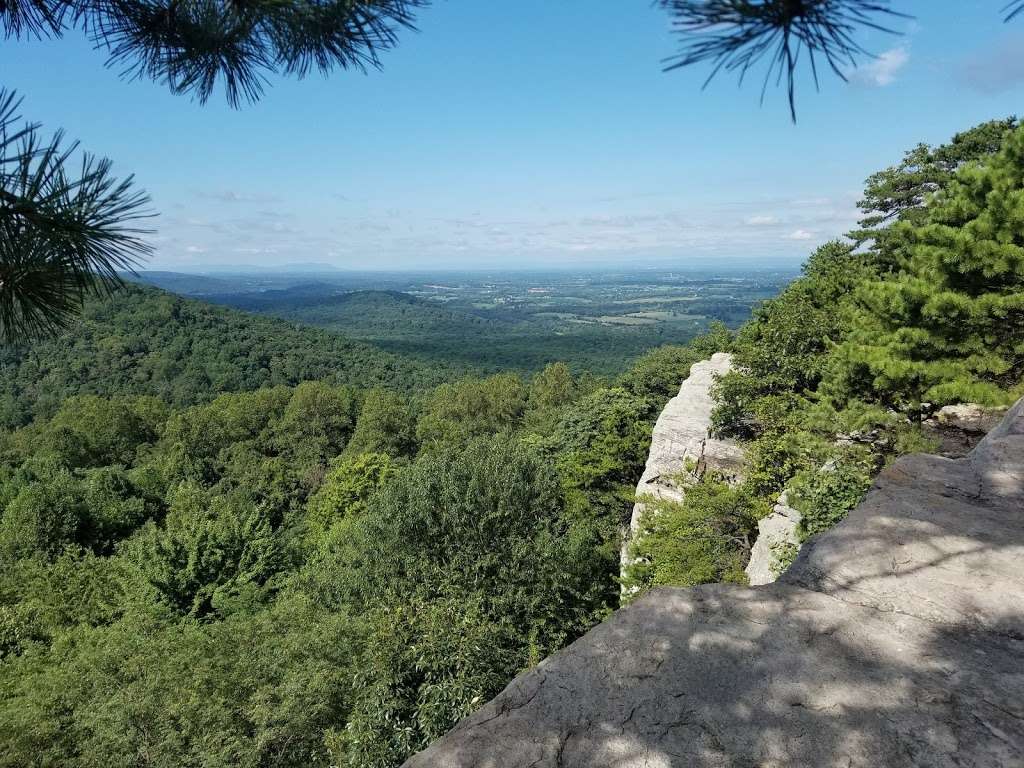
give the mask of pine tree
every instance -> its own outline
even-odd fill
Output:
[[[15,342],[60,330],[77,314],[86,293],[108,290],[120,283],[118,271],[131,268],[151,252],[143,237],[148,232],[138,224],[150,215],[148,196],[133,188],[132,177],[120,180],[112,177],[110,161],[79,152],[77,143],[67,143],[60,132],[45,140],[37,123],[21,124],[18,112],[20,101],[13,92],[0,91],[0,341]]]
[[[900,163],[873,174],[866,180],[863,198],[857,203],[864,215],[857,229],[847,235],[858,244],[869,244],[879,267],[885,267],[886,248],[883,242],[888,235],[890,226],[897,221],[921,222],[927,215],[925,204],[929,196],[945,188],[952,181],[958,169],[971,162],[984,162],[999,152],[1008,133],[1019,126],[1020,122],[1015,116],[988,121],[954,135],[948,143],[933,147],[922,143],[905,153]]]
[[[930,199],[921,216],[894,224],[883,244],[895,272],[863,283],[857,290],[853,333],[833,353],[823,390],[840,402],[857,398],[919,414],[922,401],[938,405],[961,401],[996,403],[1008,401],[1024,375],[1024,128],[1007,135],[1002,150],[989,161],[961,167],[947,187]]]

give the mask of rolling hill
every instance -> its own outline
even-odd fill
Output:
[[[0,348],[0,426],[12,427],[24,424],[35,415],[50,415],[65,398],[77,394],[150,394],[177,406],[207,401],[219,394],[316,379],[368,387],[383,386],[406,390],[434,385],[455,375],[455,366],[426,365],[328,331],[186,299],[151,287],[129,286],[111,296],[90,299],[76,324],[58,337],[29,347]]]
[[[666,342],[684,342],[696,334],[693,330],[664,339],[658,329],[567,322],[558,317],[524,312],[495,316],[496,312],[449,307],[399,291],[387,290],[366,290],[342,292],[335,286],[311,283],[284,289],[242,294],[212,295],[204,298],[216,303],[333,330],[403,356],[418,359],[433,365],[452,365],[488,372],[511,370],[527,373],[539,370],[551,362],[564,361],[576,369],[609,376],[621,372],[635,357],[650,348]]]

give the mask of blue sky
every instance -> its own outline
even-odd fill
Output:
[[[404,33],[398,49],[385,54],[383,72],[339,72],[298,81],[275,78],[261,102],[234,111],[216,97],[204,107],[148,81],[123,81],[76,31],[57,41],[5,43],[0,48],[0,83],[24,95],[23,115],[80,139],[86,149],[112,158],[120,174],[134,173],[159,210],[152,268],[198,270],[210,265],[275,265],[308,261],[350,268],[706,265],[722,260],[800,261],[815,244],[846,231],[857,217],[855,204],[865,176],[894,162],[917,141],[936,143],[982,120],[1024,111],[1024,19],[1003,25],[1000,0],[894,0],[893,7],[913,13],[915,20],[896,22],[904,36],[869,34],[860,39],[880,57],[863,63],[848,85],[829,75],[818,94],[806,79],[798,91],[798,124],[791,125],[782,91],[770,91],[762,108],[754,82],[740,89],[726,76],[700,91],[707,68],[663,74],[659,62],[676,48],[666,16],[647,0],[443,0],[420,14],[418,33]]]

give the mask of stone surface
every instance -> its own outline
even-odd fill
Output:
[[[892,767],[1024,767],[1024,400],[965,459],[907,456],[883,472],[864,501],[837,527],[807,542],[793,567],[775,584],[750,588],[724,585],[651,591],[568,647],[514,680],[503,693],[463,721],[444,738],[407,762],[407,768],[628,768],[672,766],[778,768],[797,766]]]
[[[715,439],[709,436],[711,417],[715,404],[709,392],[717,377],[731,370],[731,355],[717,352],[710,359],[693,364],[677,395],[666,404],[654,427],[651,446],[645,468],[636,490],[637,497],[680,500],[684,495],[677,478],[686,475],[699,479],[708,469],[713,469],[728,477],[735,477],[742,469],[743,451],[735,441]],[[623,566],[628,562],[628,547],[639,526],[645,507],[644,502],[637,502],[632,512],[629,535],[625,536],[621,556]]]
[[[939,444],[938,453],[944,456],[956,458],[964,456],[980,441],[982,437],[998,424],[1006,412],[1005,408],[986,407],[971,403],[946,406],[938,410],[928,419],[922,425],[926,434],[938,440]]]
[[[781,561],[780,556],[788,550],[798,550],[801,544],[798,533],[798,529],[802,516],[799,511],[788,505],[787,494],[783,493],[779,498],[771,513],[758,522],[758,536],[751,550],[749,563],[745,569],[751,587],[772,583],[786,570],[788,563]]]
[[[958,460],[928,455],[905,456],[881,474],[866,499],[832,530],[805,543],[798,558],[781,580],[828,593],[843,600],[970,629],[1000,628],[1024,638],[1024,403],[1022,399],[967,457]]]
[[[938,410],[933,417],[938,424],[984,435],[996,426],[1001,420],[1006,411],[1005,408],[987,407],[972,403],[960,404],[945,406]]]

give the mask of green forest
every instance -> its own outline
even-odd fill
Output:
[[[0,766],[396,766],[500,690],[517,674],[578,637],[620,605],[619,548],[656,417],[694,363],[717,351],[733,351],[738,369],[717,382],[715,428],[747,446],[747,479],[737,487],[707,475],[685,498],[645,525],[626,584],[639,588],[744,580],[742,569],[757,520],[783,487],[792,488],[808,537],[833,525],[860,499],[880,467],[897,455],[929,447],[920,422],[933,409],[952,402],[1008,403],[1024,392],[1024,129],[1013,119],[979,125],[940,147],[919,146],[866,182],[860,229],[811,253],[801,275],[735,333],[719,323],[686,346],[662,346],[640,357],[620,376],[602,377],[556,362],[531,375],[510,371],[482,377],[457,366],[427,365],[335,334],[136,287],[88,303],[82,318],[55,340],[5,349],[0,364]]]
[[[174,407],[210,401],[219,393],[245,391],[276,385],[293,385],[309,380],[411,391],[440,383],[466,367],[455,368],[439,362],[428,366],[344,337],[308,327],[213,306],[153,289],[129,285],[114,295],[89,297],[73,327],[59,337],[0,347],[0,427],[19,427],[40,416],[52,416],[66,399],[75,395],[151,395]]]
[[[234,290],[212,290],[198,283],[204,300],[331,330],[410,358],[447,367],[456,365],[486,373],[513,371],[531,375],[553,362],[565,362],[573,371],[612,376],[620,375],[640,353],[665,344],[686,344],[717,320],[735,329],[747,320],[754,305],[777,294],[793,277],[796,269],[760,269],[716,275],[695,270],[676,272],[595,270],[506,273],[447,272],[425,278],[417,275],[352,275],[342,272],[289,286],[254,290],[251,282],[259,276],[236,276],[233,282],[218,278]],[[186,276],[157,275],[152,281],[163,286],[188,285]]]

